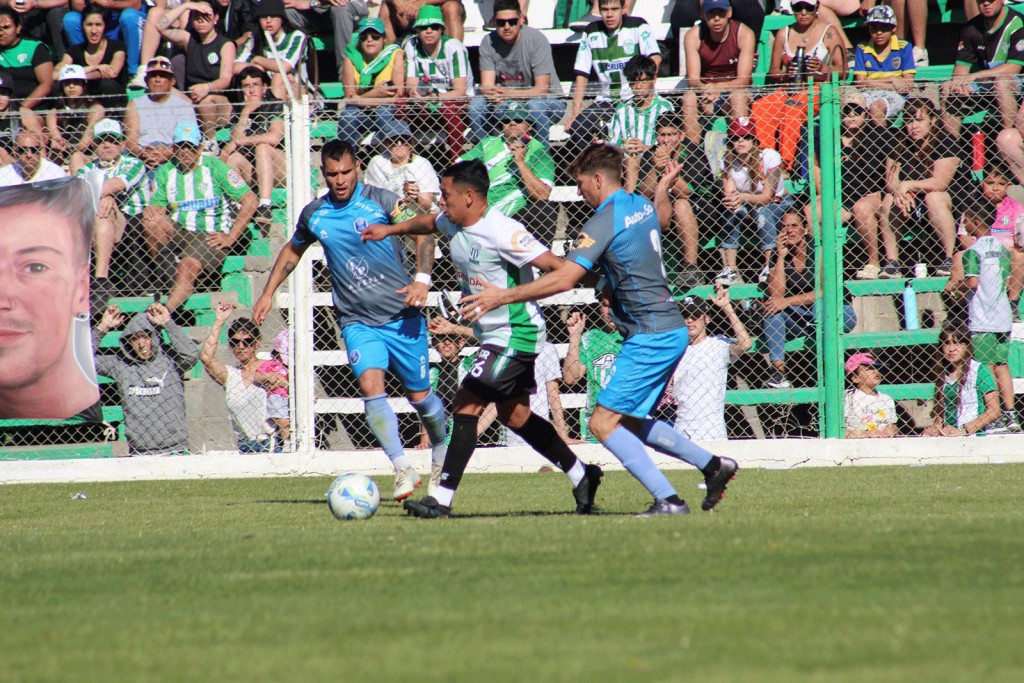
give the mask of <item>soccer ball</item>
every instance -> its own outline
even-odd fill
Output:
[[[360,520],[367,519],[373,516],[377,510],[380,502],[380,491],[374,481],[365,475],[354,473],[347,473],[340,476],[333,482],[325,495],[330,509],[333,515],[340,520]]]

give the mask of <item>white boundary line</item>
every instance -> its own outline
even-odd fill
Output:
[[[29,483],[76,483],[87,482],[279,477],[330,477],[349,471],[375,475],[391,475],[392,466],[380,450],[342,452],[328,451],[266,455],[227,453],[166,457],[141,456],[137,457],[64,460],[0,461],[0,484]],[[793,468],[877,465],[991,464],[1024,462],[1024,437],[1008,435],[977,438],[909,438],[858,440],[781,439],[777,440],[720,442],[705,444],[714,452],[736,458],[743,468],[789,469]],[[529,448],[478,448],[467,472],[473,473],[534,472],[549,464]],[[572,447],[586,461],[596,463],[609,470],[622,470],[621,464],[603,447],[590,444]],[[420,473],[429,472],[429,451],[408,451]],[[667,469],[684,469],[689,465],[655,454],[655,462]]]

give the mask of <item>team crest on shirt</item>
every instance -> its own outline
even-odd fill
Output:
[[[536,240],[527,230],[516,230],[513,234],[511,240],[512,248],[517,251],[528,251],[536,247]]]
[[[215,52],[211,52],[208,56],[208,62],[212,65],[216,65],[219,61],[219,54]]]
[[[355,219],[355,220],[353,225],[356,233],[358,234],[364,231],[368,226],[367,220],[363,217],[359,217]]]
[[[583,249],[591,247],[595,244],[595,240],[588,235],[584,232],[581,232],[577,238],[573,246],[574,249]]]
[[[353,350],[348,354],[349,358],[350,364],[357,364],[361,358],[359,350]]]
[[[478,262],[480,250],[480,246],[478,243],[474,243],[470,250],[470,261],[474,263]]]
[[[239,188],[244,186],[245,184],[243,180],[237,172],[232,170],[227,174],[226,178],[229,185],[234,188]]]
[[[1020,51],[1024,50],[1024,40],[1019,40],[1015,45],[1015,50]]]
[[[900,68],[901,64],[901,58],[897,57],[892,59],[892,66],[894,70],[898,70]]]
[[[635,43],[631,40],[626,40],[622,42],[621,46],[624,51],[628,53],[632,53],[635,47]]]

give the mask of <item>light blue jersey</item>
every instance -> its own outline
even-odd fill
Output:
[[[598,267],[614,294],[611,314],[625,340],[637,333],[652,334],[684,327],[685,323],[670,293],[662,259],[660,227],[654,205],[642,196],[620,190],[609,197],[597,208],[594,215],[583,227],[572,249],[565,258],[589,270]]]
[[[333,202],[328,194],[308,204],[301,214],[291,242],[298,247],[306,247],[318,240],[323,247],[332,283],[334,303],[339,315],[339,329],[356,322],[376,328],[396,320],[420,315],[417,308],[404,306],[404,297],[395,292],[411,283],[407,250],[399,237],[393,237],[385,240],[362,242],[361,233],[370,224],[389,224],[399,197],[387,190],[359,183],[351,199],[346,202]]]

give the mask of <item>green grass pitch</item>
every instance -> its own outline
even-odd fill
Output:
[[[631,515],[650,505],[645,493],[627,473],[607,474],[594,517],[573,516],[568,482],[560,473],[466,477],[451,520],[427,521],[406,518],[395,503],[385,503],[369,522],[336,522],[322,498],[330,481],[316,478],[9,486],[0,490],[0,681],[482,681],[620,681],[853,682],[1024,681],[1024,465],[742,470],[718,510],[686,517],[637,519]],[[693,508],[699,508],[698,474],[692,470],[669,473]]]

